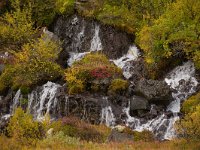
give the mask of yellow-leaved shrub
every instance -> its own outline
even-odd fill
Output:
[[[68,89],[68,93],[71,94],[76,94],[85,91],[85,90],[93,88],[94,86],[98,87],[99,86],[95,84],[100,84],[106,80],[108,80],[109,83],[111,79],[119,78],[122,76],[122,72],[120,68],[119,68],[109,61],[105,55],[100,53],[90,53],[92,54],[87,54],[84,58],[74,63],[70,68],[66,69],[65,74],[65,78],[67,82]]]
[[[22,52],[14,53],[14,61],[12,65],[8,65],[3,72],[0,77],[1,85],[2,90],[6,87],[11,87],[15,89],[17,88],[24,87],[29,87],[38,83],[47,81],[48,80],[53,80],[61,76],[62,74],[62,70],[60,66],[55,62],[61,49],[60,46],[59,42],[54,41],[48,38],[46,38],[42,37],[38,39],[31,42],[22,46]]]

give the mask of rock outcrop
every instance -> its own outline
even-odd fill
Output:
[[[102,50],[109,58],[114,59],[118,58],[127,53],[129,47],[132,43],[133,39],[132,35],[129,35],[126,33],[116,29],[113,27],[104,25],[94,20],[87,19],[82,17],[75,14],[70,17],[66,17],[62,16],[58,17],[53,26],[53,31],[63,42],[63,49],[64,49],[60,55],[59,62],[61,64],[66,67],[67,65],[67,60],[69,57],[69,52],[77,53],[84,52],[100,50]]]
[[[139,95],[143,96],[151,103],[159,104],[168,105],[173,99],[171,95],[170,85],[169,87],[166,82],[162,81],[154,80],[149,80],[142,78],[137,84],[134,90],[134,92],[138,94]]]

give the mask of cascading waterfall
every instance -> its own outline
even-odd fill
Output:
[[[111,106],[106,106],[108,107],[104,107],[102,110],[101,115],[101,123],[103,123],[107,125],[109,127],[113,127],[115,124],[116,119],[115,118],[113,113],[112,110]]]
[[[115,64],[116,65],[123,70],[123,74],[126,79],[129,79],[131,77],[131,73],[129,71],[131,67],[135,67],[127,64],[129,63],[129,62],[137,59],[140,55],[140,53],[138,49],[135,45],[131,45],[133,46],[130,46],[127,54],[116,60],[112,60]]]
[[[57,101],[58,101],[57,97],[56,93],[57,95],[58,88],[62,87],[58,84],[53,83],[51,82],[47,82],[47,83],[43,85],[41,91],[32,91],[32,93],[27,97],[29,97],[28,104],[28,111],[33,115],[36,120],[43,120],[46,114],[50,114],[50,111],[55,110],[57,106]],[[54,113],[50,115],[52,116],[56,115]]]
[[[22,94],[21,96],[21,90],[19,89],[16,93],[13,99],[12,106],[11,104],[10,110],[10,114],[13,114],[18,105],[19,105]]]
[[[100,26],[96,24],[95,25],[95,33],[91,42],[90,52],[91,51],[97,51],[102,50],[102,45],[101,40],[99,36]]]
[[[77,52],[70,52],[70,57],[68,61],[68,65],[71,66],[74,62],[79,60],[83,58],[86,54],[88,54],[93,51],[97,51],[102,50],[102,45],[101,40],[99,36],[99,34],[100,26],[96,24],[95,25],[94,35],[91,42],[91,45],[90,50],[91,51],[87,52],[78,53],[78,49],[82,48],[81,47],[82,42],[83,42],[85,30],[85,26],[83,25],[81,32],[77,35],[77,39],[75,43],[75,46],[72,47],[76,47],[73,49]]]
[[[172,94],[172,95],[174,99],[169,106],[168,106],[166,111],[171,112],[174,114],[169,118],[164,113],[154,119],[150,120],[146,123],[142,123],[140,119],[133,117],[130,116],[129,111],[130,108],[124,108],[124,112],[126,113],[127,117],[126,121],[126,125],[137,131],[149,130],[153,132],[158,137],[161,139],[171,139],[175,136],[175,132],[173,126],[175,122],[179,119],[178,113],[180,112],[181,102],[194,93],[198,83],[197,79],[193,76],[195,76],[195,70],[194,65],[191,61],[187,62],[181,66],[176,67],[165,79],[166,83],[175,91]]]

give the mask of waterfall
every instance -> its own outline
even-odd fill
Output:
[[[36,120],[43,120],[46,114],[50,114],[50,112],[52,116],[57,115],[53,113],[56,113],[55,110],[57,106],[57,100],[58,102],[57,96],[58,88],[62,87],[58,84],[53,83],[51,82],[47,82],[47,83],[43,85],[41,90],[39,91],[32,91],[30,95],[29,93],[28,99],[29,97],[28,110],[33,115]]]
[[[112,111],[112,110],[111,106],[106,106],[108,107],[104,107],[102,110],[101,115],[101,123],[104,123],[105,124],[109,127],[111,127],[115,125],[115,122],[116,120]]]
[[[166,111],[170,111],[174,114],[170,117],[169,117],[164,113],[151,120],[147,121],[146,123],[142,123],[142,122],[139,118],[131,117],[129,113],[130,105],[128,108],[124,108],[124,112],[126,113],[127,117],[126,121],[126,125],[137,131],[149,130],[153,132],[157,136],[161,139],[171,139],[175,137],[176,136],[174,128],[174,123],[179,119],[178,112],[180,112],[181,102],[186,99],[196,91],[196,86],[197,88],[198,83],[197,79],[193,76],[195,76],[195,69],[194,64],[190,61],[189,61],[180,66],[177,67],[169,73],[165,79],[166,83],[175,91],[172,94],[172,95],[174,99],[168,106]]]
[[[83,58],[86,54],[88,54],[93,51],[97,51],[102,50],[102,44],[99,36],[99,32],[100,28],[99,25],[95,24],[94,36],[93,37],[91,43],[90,51],[88,52],[84,52],[78,53],[79,49],[81,49],[81,44],[83,43],[84,37],[85,28],[84,24],[81,31],[77,36],[77,37],[73,46],[73,50],[77,52],[71,52],[69,53],[70,57],[68,60],[68,65],[71,66],[74,62],[79,60]]]
[[[21,90],[19,89],[16,93],[13,99],[12,106],[11,104],[10,110],[10,114],[13,114],[18,105],[19,105],[22,94],[21,96]]]
[[[95,24],[95,32],[92,40],[91,43],[90,51],[97,51],[102,50],[102,45],[101,40],[99,36],[99,33],[100,29],[99,25]]]
[[[74,62],[79,60],[83,58],[85,55],[90,53],[90,52],[76,53],[72,52],[68,53],[70,54],[70,58],[68,60],[68,65],[71,66]]]
[[[194,77],[195,73],[195,69],[194,64],[190,61],[181,66],[180,66],[174,69],[165,79],[165,81],[175,92],[172,93],[174,100],[168,107],[167,110],[169,111],[176,112],[180,112],[180,107],[181,101],[185,100],[189,96],[193,94],[196,90],[194,89],[197,87],[198,83],[197,79]]]
[[[130,70],[132,66],[133,67],[131,64],[128,64],[129,62],[137,59],[140,55],[140,53],[138,49],[135,45],[131,45],[129,48],[128,53],[120,58],[115,60],[112,60],[116,66],[117,66],[123,70],[123,74],[126,79],[129,79],[131,76]]]

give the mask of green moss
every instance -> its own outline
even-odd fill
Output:
[[[121,93],[125,91],[126,89],[127,91],[128,85],[128,81],[121,79],[114,79],[113,81],[112,79],[111,85],[109,87],[109,93],[113,93],[113,94],[117,93]]]
[[[190,113],[195,111],[196,107],[200,104],[200,93],[195,94],[197,95],[191,96],[187,101],[186,99],[182,105],[181,111],[186,114]]]
[[[57,13],[64,15],[68,15],[73,14],[74,10],[75,3],[74,5],[75,1],[76,0],[56,0],[56,9]]]

